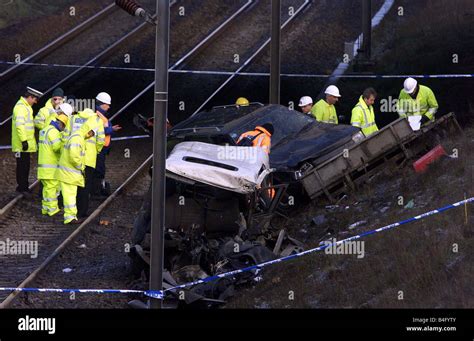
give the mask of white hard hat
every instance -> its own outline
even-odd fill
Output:
[[[404,82],[404,89],[406,93],[411,94],[413,93],[417,85],[417,81],[413,78],[409,77],[411,78],[407,78]]]
[[[59,111],[63,113],[67,116],[69,117],[71,116],[73,111],[73,107],[69,104],[67,103],[63,103],[59,105]]]
[[[341,97],[339,90],[336,86],[332,85],[331,85],[327,87],[325,91],[325,94],[330,95],[337,97]]]
[[[106,104],[111,105],[111,97],[108,93],[104,92],[100,92],[96,97],[96,101],[97,100],[101,102]]]
[[[301,107],[311,104],[313,104],[313,99],[309,96],[304,96],[300,98],[299,105],[297,106]]]

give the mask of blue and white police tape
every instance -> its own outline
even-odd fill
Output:
[[[338,241],[334,243],[330,243],[295,254],[258,264],[244,268],[212,276],[199,280],[179,285],[163,290],[153,291],[104,289],[66,289],[44,288],[22,288],[0,287],[0,291],[36,292],[77,293],[119,294],[142,294],[146,296],[158,299],[163,299],[168,292],[175,291],[194,286],[199,284],[211,282],[222,278],[234,276],[238,274],[255,270],[259,270],[267,266],[298,258],[308,254],[317,252],[333,246],[338,245],[367,236],[375,234],[407,224],[416,221],[421,220],[427,217],[447,211],[447,210],[474,202],[474,197],[466,199],[425,213],[420,215],[372,230]]]
[[[151,136],[149,135],[136,135],[134,136],[130,136],[118,137],[112,138],[112,141],[120,141],[124,140],[139,139],[148,138]]]
[[[66,289],[50,288],[22,288],[4,287],[0,287],[0,291],[7,291],[30,292],[43,292],[66,293],[96,293],[105,294],[103,293],[118,294],[116,293],[124,294],[137,293],[141,294],[144,292],[140,290],[135,290],[103,289],[70,289],[64,288]]]
[[[57,64],[35,63],[26,62],[24,63],[20,63],[8,61],[0,61],[0,64],[5,64],[14,65],[18,64],[34,66],[49,67],[80,68],[96,69],[122,71],[132,71],[155,72],[155,69],[149,68],[128,67],[110,66],[74,65],[76,64]],[[340,78],[377,78],[381,79],[396,78],[405,78],[409,77],[418,78],[474,78],[474,74],[398,74],[360,75],[348,75],[344,74],[337,77]],[[182,70],[170,69],[169,73],[185,74],[208,75],[216,75],[229,76],[235,74],[235,72],[229,71],[205,70]],[[319,74],[298,74],[282,73],[281,76],[284,77],[318,78],[329,78],[335,75]],[[238,72],[237,75],[242,76],[265,77],[269,77],[271,73],[253,72]]]
[[[295,254],[269,261],[244,268],[208,277],[203,279],[170,288],[163,291],[164,294],[169,291],[173,291],[179,289],[181,289],[199,284],[213,281],[222,278],[236,275],[244,272],[248,272],[254,270],[258,270],[266,266],[290,260],[312,253],[324,250],[326,248],[341,244],[370,235],[394,228],[411,222],[423,219],[429,216],[434,215],[459,206],[463,204],[474,202],[474,197],[463,200],[447,206],[427,212],[417,216],[395,223],[373,230],[362,233],[333,243],[327,244]]]

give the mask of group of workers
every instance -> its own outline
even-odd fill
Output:
[[[421,125],[434,121],[438,106],[436,98],[432,90],[428,87],[420,84],[413,78],[409,77],[404,81],[403,88],[400,92],[396,109],[400,117],[419,116]],[[314,116],[317,121],[330,124],[337,124],[339,123],[335,105],[341,97],[339,89],[334,85],[330,85],[325,90],[325,97],[314,104],[313,99],[309,96],[302,96],[298,105],[303,113]],[[375,120],[374,104],[377,97],[377,93],[374,88],[369,87],[365,89],[353,109],[350,123],[361,130],[366,138],[379,130]],[[237,141],[237,145],[247,146],[262,147],[269,154],[271,145],[271,137],[273,133],[273,127],[271,123],[266,123],[250,131],[244,132]],[[236,102],[236,106],[248,106],[250,103],[245,97],[239,97]]]
[[[433,92],[429,87],[419,84],[415,79],[410,77],[404,81],[403,88],[400,92],[397,105],[397,110],[400,117],[416,116],[420,116],[420,124],[423,125],[434,120],[439,105]],[[314,105],[312,98],[308,96],[304,96],[300,99],[299,106],[304,113],[313,115],[317,121],[333,124],[338,124],[338,117],[336,111],[335,105],[341,97],[339,90],[335,85],[329,85],[325,91],[325,98],[320,100]],[[350,125],[360,128],[362,132],[366,137],[379,130],[375,121],[374,105],[377,95],[376,91],[372,88],[368,88],[364,90],[357,103],[352,110]]]
[[[122,128],[118,125],[112,126],[109,122],[107,116],[111,103],[111,96],[103,91],[96,96],[95,110],[87,108],[78,112],[70,104],[65,102],[63,89],[55,89],[43,108],[33,117],[33,107],[44,94],[28,86],[24,95],[20,97],[13,110],[12,123],[12,150],[15,154],[17,163],[16,173],[17,191],[30,196],[28,181],[30,168],[30,154],[38,151],[38,178],[42,184],[42,214],[52,216],[60,212],[58,200],[60,192],[63,198],[64,216],[64,224],[79,223],[87,214],[91,192],[97,179],[103,183],[105,176],[105,159],[109,149],[112,133]],[[421,116],[420,125],[433,121],[438,107],[436,98],[432,90],[426,86],[418,84],[414,78],[407,78],[400,93],[397,108],[400,117]],[[335,105],[341,97],[339,89],[333,84],[326,88],[324,97],[315,104],[310,96],[302,96],[298,105],[303,113],[313,115],[317,121],[332,124],[339,124]],[[359,128],[366,137],[379,130],[375,121],[374,104],[378,93],[372,88],[366,88],[352,110],[351,124]],[[274,127],[270,121],[244,133],[237,139],[237,145],[261,147],[269,154]],[[251,103],[245,98],[241,97],[236,100],[236,106],[247,106]],[[37,146],[35,134],[35,126],[39,131],[39,138]]]
[[[64,212],[64,224],[78,224],[86,217],[93,184],[99,181],[103,182],[105,177],[105,160],[110,147],[111,136],[113,132],[121,129],[119,125],[112,126],[107,117],[111,104],[111,96],[105,92],[100,92],[95,99],[95,110],[87,108],[78,112],[69,102],[74,102],[70,95],[67,102],[62,88],[55,89],[43,108],[34,116],[33,107],[44,94],[39,91],[27,86],[25,93],[20,98],[13,109],[12,122],[12,150],[15,154],[17,164],[16,169],[17,191],[27,197],[31,197],[28,180],[30,171],[30,158],[32,153],[38,152],[38,161],[37,176],[42,186],[42,215],[53,216],[60,212],[58,198],[62,196]],[[37,143],[35,129],[39,130],[39,138]]]

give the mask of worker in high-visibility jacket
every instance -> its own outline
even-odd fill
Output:
[[[66,103],[64,103],[59,106],[56,119],[51,121],[49,125],[40,131],[39,136],[38,166],[37,175],[42,184],[42,214],[52,216],[56,214],[60,211],[58,205],[58,197],[60,189],[59,182],[55,177],[55,173],[57,168],[62,148],[61,134],[67,124],[68,120],[72,113],[72,106]]]
[[[77,194],[77,199],[78,217],[82,218],[87,216],[88,212],[90,196],[92,189],[94,178],[94,172],[97,161],[97,157],[103,148],[105,140],[105,136],[103,122],[96,113],[91,109],[87,108],[72,116],[64,133],[65,138],[78,131],[86,122],[90,128],[94,131],[95,135],[86,141],[86,148],[85,169],[84,173],[85,179],[85,186],[78,189]]]
[[[111,138],[113,133],[118,131],[122,128],[118,125],[112,125],[107,116],[111,105],[111,97],[108,93],[104,92],[100,92],[96,97],[96,112],[99,117],[102,120],[105,134],[105,138],[104,147],[99,154],[97,158],[97,164],[95,168],[94,175],[94,181],[96,185],[94,185],[94,189],[98,195],[98,189],[104,190],[105,188],[106,160],[106,156],[110,151]]]
[[[12,134],[11,136],[12,150],[15,154],[16,162],[16,176],[17,186],[16,191],[21,192],[24,196],[29,197],[31,196],[28,182],[30,167],[30,154],[37,151],[37,147],[33,117],[33,111],[32,106],[37,103],[39,98],[44,94],[30,87],[27,87],[24,95],[20,97],[13,110],[12,119]]]
[[[266,123],[260,126],[256,126],[254,130],[242,133],[237,141],[237,146],[246,146],[261,147],[268,154],[270,154],[271,144],[271,137],[274,132],[274,128],[272,123]],[[267,205],[271,205],[270,204],[276,193],[274,188],[272,186],[272,181],[271,177],[266,177],[262,184],[262,187],[270,187],[265,191],[263,191],[263,198]]]
[[[375,117],[373,105],[375,101],[377,95],[376,91],[372,88],[368,88],[364,90],[364,91],[358,102],[352,111],[351,121],[351,125],[360,128],[362,132],[366,137],[378,131],[377,125],[375,121]]]
[[[63,198],[64,214],[64,224],[76,224],[81,223],[77,216],[76,196],[78,187],[84,187],[84,176],[86,152],[86,140],[96,135],[93,130],[89,128],[88,124],[84,124],[81,128],[69,137],[65,144],[58,163],[58,167],[55,173],[55,179],[59,181],[61,192]]]
[[[331,85],[326,88],[325,93],[325,99],[321,99],[312,107],[311,112],[317,121],[325,123],[334,124],[338,124],[338,119],[335,107],[335,105],[341,96],[338,87]]]
[[[435,120],[435,115],[439,106],[433,91],[428,87],[423,85],[419,85],[415,79],[410,77],[404,81],[404,87],[400,92],[398,106],[398,113],[400,117],[415,116],[419,115],[421,118],[420,122],[422,125],[431,122]]]
[[[35,127],[40,130],[48,126],[51,121],[55,119],[56,115],[56,111],[58,110],[60,104],[64,103],[64,92],[61,88],[57,88],[53,90],[52,97],[46,102],[44,107],[41,108],[35,117],[34,120]]]
[[[266,123],[260,126],[256,126],[254,130],[249,131],[242,133],[237,141],[237,145],[242,146],[248,146],[259,147],[263,148],[266,153],[269,154],[271,147],[271,136],[273,135],[274,131],[273,125],[270,123]]]

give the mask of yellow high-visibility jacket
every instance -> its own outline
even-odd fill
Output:
[[[85,140],[82,128],[79,132],[72,134],[68,139],[64,146],[58,163],[58,167],[55,173],[55,179],[65,183],[77,186],[84,187],[84,177],[83,172],[85,168]]]
[[[46,103],[44,107],[40,109],[36,116],[35,115],[34,121],[35,127],[39,130],[49,126],[49,124],[56,116],[56,111],[53,106],[50,98]]]
[[[55,174],[60,156],[61,152],[62,143],[61,138],[61,133],[54,125],[49,125],[40,131],[38,145],[39,145],[38,158],[38,172],[37,170],[38,179],[42,179],[49,180],[55,179]]]
[[[351,121],[351,125],[360,128],[366,137],[372,134],[378,130],[375,120],[375,116],[373,106],[368,107],[363,98],[363,96],[359,97],[359,101],[352,111]]]
[[[338,124],[338,118],[336,112],[335,106],[333,105],[328,104],[324,99],[320,99],[316,104],[314,104],[311,110],[312,115],[316,118],[317,121],[325,123]]]
[[[94,168],[96,165],[97,155],[103,148],[105,141],[105,137],[104,126],[97,113],[90,109],[86,109],[83,111],[79,112],[71,117],[63,133],[63,140],[67,139],[72,134],[78,131],[86,122],[90,130],[94,130],[95,136],[86,140],[86,156],[85,165]]]
[[[24,97],[20,97],[13,110],[12,121],[12,152],[37,152],[37,145],[35,135],[35,131],[33,117],[33,110]],[[22,141],[27,141],[28,145],[28,149],[25,151],[22,150]]]
[[[399,96],[398,111],[400,117],[404,117],[418,115],[426,115],[428,119],[433,120],[439,106],[435,96],[432,90],[426,86],[419,85],[419,90],[415,100],[407,93],[402,89]]]

